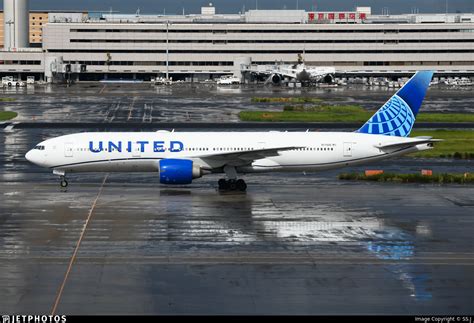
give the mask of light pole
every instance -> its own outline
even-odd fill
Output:
[[[168,34],[169,28],[169,22],[167,19],[166,24],[166,80],[170,79],[169,78],[169,42],[169,32]]]
[[[11,43],[13,42],[12,32],[12,25],[14,25],[14,21],[10,20],[9,21],[5,23],[9,25],[9,32],[10,36],[9,43],[8,51],[11,51],[12,45],[15,45]]]

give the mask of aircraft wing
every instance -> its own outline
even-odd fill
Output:
[[[256,149],[249,151],[226,152],[209,155],[203,155],[198,158],[209,161],[213,161],[227,164],[230,163],[243,164],[241,163],[247,164],[259,159],[265,158],[266,157],[279,156],[279,152],[302,148],[297,146],[283,146],[279,147],[260,149]]]
[[[411,140],[402,140],[404,141],[386,143],[378,145],[375,145],[376,148],[385,149],[393,149],[405,147],[410,147],[415,146],[421,144],[425,144],[439,142],[444,141],[440,139],[433,139],[430,137],[416,137],[414,138],[408,138]]]

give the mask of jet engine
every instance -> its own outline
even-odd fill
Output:
[[[273,74],[271,77],[271,80],[273,84],[281,84],[279,83],[283,80],[282,79],[281,75],[277,74]]]
[[[329,84],[333,83],[334,79],[334,75],[330,74],[327,74],[323,79],[324,83],[328,83]]]
[[[160,183],[165,184],[189,184],[193,181],[191,180],[202,177],[203,173],[201,168],[199,165],[195,165],[192,160],[178,159],[163,159],[159,161],[159,165]]]

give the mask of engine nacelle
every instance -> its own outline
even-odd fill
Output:
[[[323,78],[324,82],[325,83],[326,83],[330,84],[334,82],[334,75],[330,74],[328,74]]]
[[[274,85],[275,84],[280,84],[281,80],[282,82],[282,77],[278,74],[273,74],[271,78],[271,79]]]
[[[159,165],[160,183],[165,184],[187,184],[191,183],[193,179],[202,177],[202,172],[201,168],[193,163],[193,161],[184,159],[163,159],[159,161]]]

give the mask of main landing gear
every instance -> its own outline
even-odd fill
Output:
[[[247,188],[247,185],[243,179],[237,179],[237,173],[234,166],[225,166],[224,171],[229,179],[227,179],[223,178],[218,181],[218,186],[220,191],[240,191],[245,192]]]
[[[237,179],[239,180],[234,179],[230,179],[228,180],[223,178],[218,181],[219,190],[222,191],[242,191],[242,192],[246,191],[247,187],[247,185],[243,179]]]

